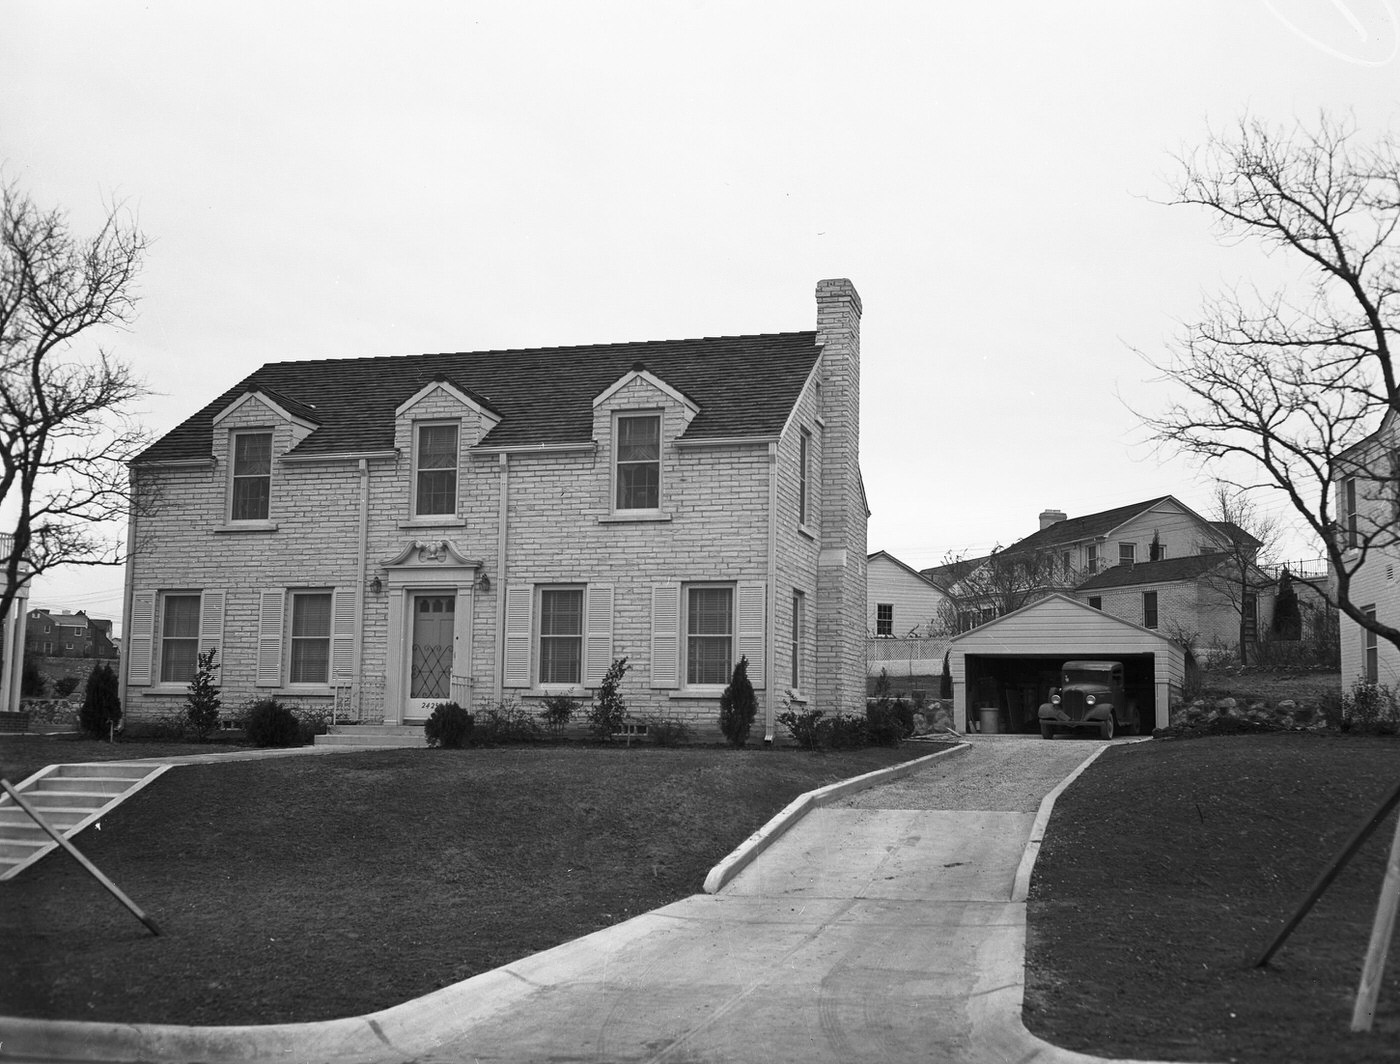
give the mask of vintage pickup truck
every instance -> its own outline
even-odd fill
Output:
[[[1052,739],[1058,730],[1096,729],[1102,738],[1111,739],[1119,729],[1128,734],[1136,734],[1140,728],[1139,712],[1135,702],[1126,697],[1124,683],[1124,668],[1121,662],[1103,660],[1075,660],[1065,662],[1061,671],[1061,686],[1051,689],[1049,702],[1039,706],[1039,721],[1042,738]]]

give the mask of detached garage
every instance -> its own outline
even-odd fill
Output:
[[[1182,690],[1186,668],[1186,651],[1178,644],[1154,631],[1112,616],[1058,592],[952,639],[949,651],[949,666],[953,687],[955,726],[959,732],[975,731],[980,723],[995,724],[997,731],[1039,736],[1038,709],[1048,698],[1065,661],[1080,659],[1116,660],[1124,664],[1126,693],[1137,702],[1145,730],[1167,726],[1171,700]]]

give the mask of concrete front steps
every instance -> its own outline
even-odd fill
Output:
[[[50,765],[15,786],[15,791],[53,828],[66,838],[72,837],[173,766],[131,762]],[[59,846],[37,823],[6,794],[0,791],[0,881],[10,879]]]
[[[318,746],[337,746],[369,749],[378,748],[424,748],[426,744],[422,725],[333,725],[329,727],[328,734],[315,736],[314,743]]]

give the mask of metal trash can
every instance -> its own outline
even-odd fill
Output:
[[[979,716],[980,730],[982,734],[999,734],[999,709],[995,707],[979,707],[978,712]]]

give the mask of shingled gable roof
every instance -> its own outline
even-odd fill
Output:
[[[1225,551],[1163,559],[1162,560],[1112,566],[1095,574],[1079,584],[1076,590],[1080,592],[1118,587],[1194,580],[1210,572],[1233,557],[1232,552]]]
[[[1051,548],[1104,536],[1140,514],[1164,502],[1170,501],[1182,505],[1173,496],[1167,495],[1097,513],[1059,521],[1020,540],[1007,549],[1018,552]]]
[[[291,452],[299,456],[354,454],[393,448],[395,408],[441,374],[502,418],[481,442],[483,446],[526,446],[590,442],[593,434],[592,400],[642,361],[648,372],[692,399],[700,409],[681,438],[702,439],[778,436],[820,356],[815,331],[800,332],[553,348],[269,363],[238,383],[148,448],[136,462],[160,462],[207,458],[212,450],[212,421],[216,414],[251,388],[266,390],[311,411],[320,425]]]

